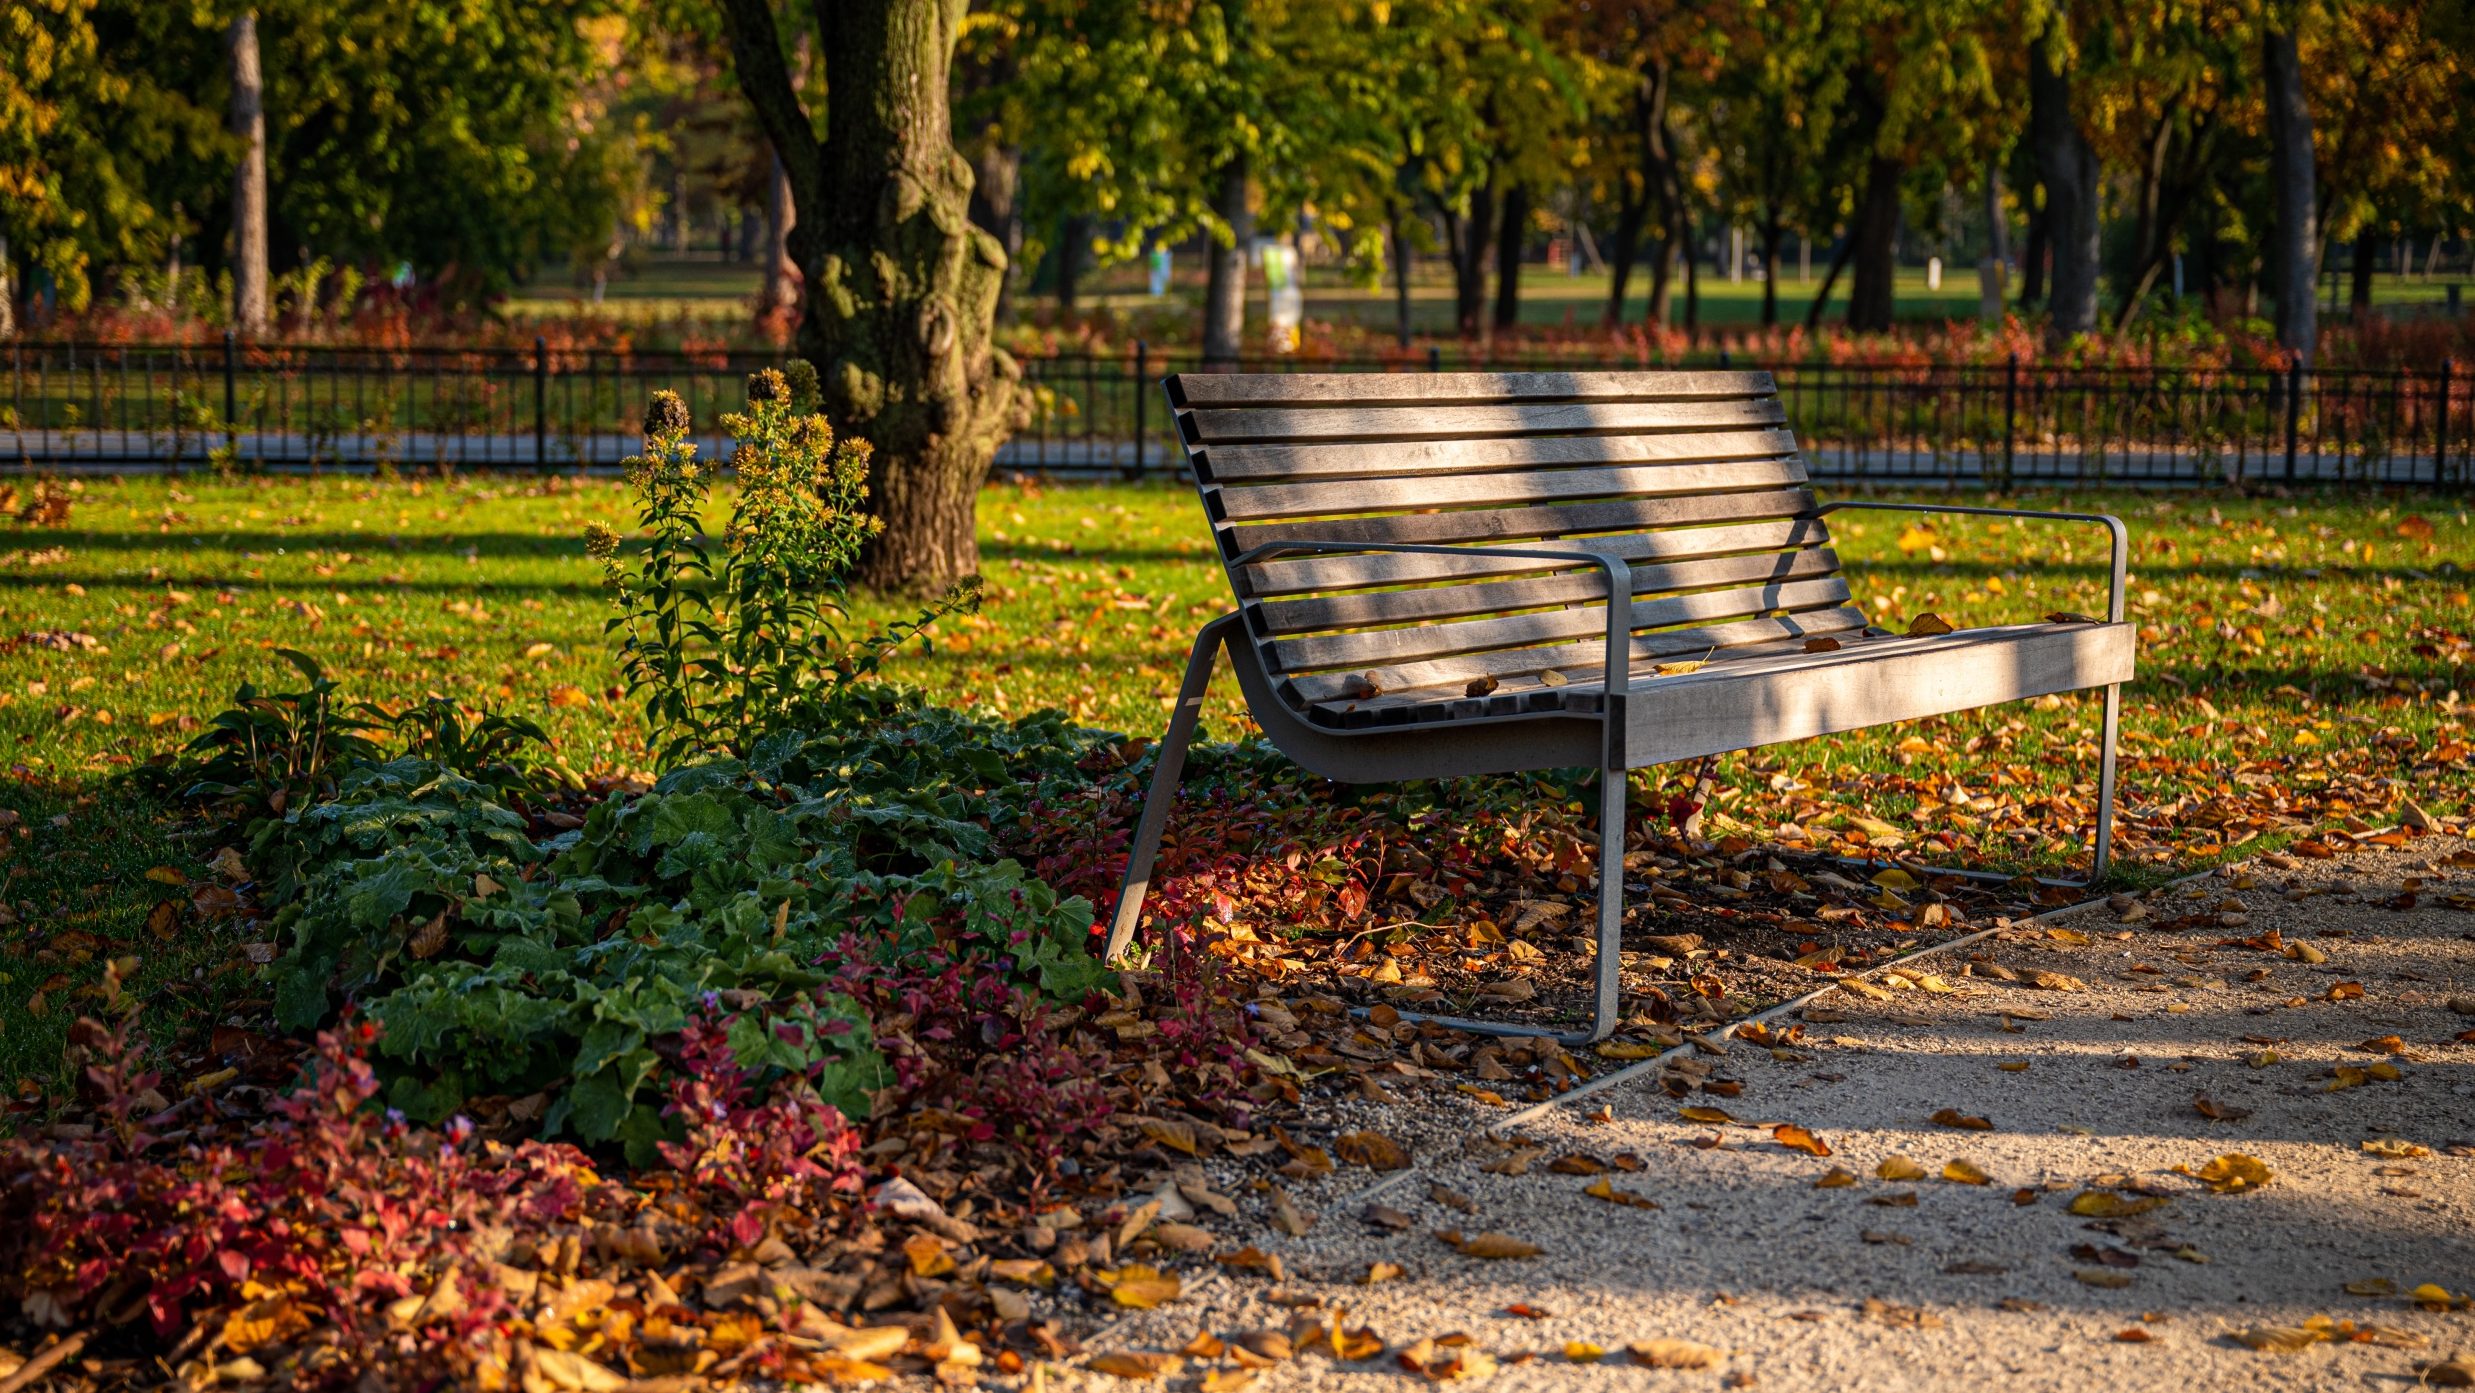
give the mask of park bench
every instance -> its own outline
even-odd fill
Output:
[[[1627,770],[2063,692],[2105,688],[2091,884],[2107,868],[2120,685],[2133,676],[2135,632],[2123,613],[2128,533],[2113,516],[1875,501],[1816,503],[1769,373],[1657,372],[1177,375],[1164,384],[1237,607],[1199,631],[1160,749],[1107,945],[1112,959],[1131,941],[1216,654],[1225,646],[1250,712],[1273,743],[1310,772],[1361,784],[1582,766],[1601,770],[1594,1019],[1568,1042],[1602,1039],[1617,1023]],[[2112,537],[2108,614],[1908,636],[1875,625],[1854,602],[1830,541],[1829,515],[1858,508],[2103,524]],[[1430,1016],[1497,1034],[1533,1029]]]

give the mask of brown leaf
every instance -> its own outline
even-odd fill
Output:
[[[1956,630],[1948,621],[1936,613],[1927,612],[1918,615],[1910,620],[1907,630],[1908,636],[1932,636],[1952,633]]]
[[[1810,653],[1818,653],[1836,651],[1842,647],[1841,642],[1834,638],[1817,636],[1806,639],[1803,645],[1803,651]]]
[[[1494,675],[1483,674],[1470,680],[1465,687],[1465,696],[1473,698],[1483,697],[1492,693],[1499,687],[1499,681]]]
[[[1406,1169],[1410,1163],[1410,1157],[1399,1144],[1379,1133],[1368,1129],[1341,1134],[1334,1142],[1334,1149],[1342,1161],[1352,1164],[1385,1171]]]
[[[1631,1207],[1654,1210],[1661,1207],[1656,1202],[1637,1192],[1615,1188],[1609,1178],[1601,1177],[1585,1187],[1584,1193],[1591,1197]]]
[[[1180,1295],[1182,1285],[1178,1277],[1144,1264],[1130,1264],[1118,1270],[1109,1284],[1110,1294],[1117,1304],[1135,1309],[1149,1310]]]
[[[1183,1361],[1176,1355],[1159,1352],[1113,1351],[1094,1356],[1087,1366],[1094,1371],[1132,1380],[1147,1380],[1161,1378],[1181,1367]]]
[[[1635,1364],[1648,1368],[1701,1369],[1712,1367],[1725,1357],[1723,1352],[1713,1347],[1688,1340],[1669,1338],[1657,1338],[1628,1344],[1627,1354]]]
[[[2069,611],[2048,612],[2044,617],[2046,622],[2058,624],[2092,624],[2101,622],[2091,616]]]
[[[1941,1172],[1942,1179],[1951,1182],[1972,1185],[1984,1185],[1990,1183],[1990,1178],[1986,1172],[1964,1159],[1953,1159],[1944,1166]]]
[[[1779,1124],[1773,1128],[1773,1140],[1787,1149],[1818,1157],[1828,1157],[1834,1153],[1825,1141],[1809,1130],[1796,1124]]]
[[[1464,1238],[1453,1230],[1438,1235],[1465,1256],[1489,1260],[1520,1259],[1537,1256],[1544,1251],[1540,1246],[1497,1231],[1488,1231]]]
[[[1970,1130],[1992,1130],[1993,1124],[1982,1116],[1964,1114],[1953,1108],[1943,1108],[1932,1114],[1929,1120],[1938,1125],[1952,1128]]]
[[[2162,1207],[2169,1201],[2159,1196],[2128,1196],[2106,1190],[2090,1189],[2076,1196],[2068,1207],[2073,1215],[2090,1218],[2121,1218],[2145,1213]]]
[[[1740,1124],[1738,1119],[1721,1108],[1705,1106],[1688,1106],[1679,1109],[1679,1116],[1684,1120],[1706,1124]]]
[[[2193,1104],[2194,1110],[2203,1117],[2213,1121],[2237,1121],[2251,1115],[2251,1109],[2222,1104],[2203,1092],[2195,1096]]]

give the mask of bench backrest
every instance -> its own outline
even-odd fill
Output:
[[[1355,724],[1378,724],[1409,707],[1460,696],[1474,678],[1497,679],[1480,715],[1534,708],[1557,684],[1545,671],[1588,683],[1604,660],[1604,573],[1545,561],[1360,552],[1227,565],[1247,550],[1275,540],[1500,545],[1555,539],[1614,554],[1634,566],[1634,660],[1656,661],[1861,628],[1769,373],[1733,372],[1195,374],[1170,377],[1167,388],[1209,520],[1251,637],[1287,699],[1304,708],[1345,701]]]

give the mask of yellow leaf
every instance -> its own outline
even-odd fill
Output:
[[[1679,1116],[1686,1121],[1707,1124],[1735,1124],[1739,1121],[1723,1109],[1707,1106],[1688,1106],[1679,1109]]]
[[[1922,1165],[1903,1155],[1894,1155],[1881,1162],[1875,1169],[1876,1178],[1886,1181],[1908,1181],[1922,1178],[1927,1172]]]
[[[1636,1192],[1615,1188],[1607,1177],[1602,1176],[1585,1187],[1584,1193],[1591,1197],[1631,1207],[1646,1209],[1661,1208],[1656,1202]]]
[[[1872,883],[1885,889],[1904,892],[1919,889],[1920,883],[1916,877],[1903,869],[1893,867],[1884,869],[1871,877]]]
[[[2243,1153],[2227,1153],[2213,1160],[2196,1172],[2184,1171],[2219,1193],[2239,1193],[2257,1189],[2269,1183],[2274,1175],[2259,1159]]]
[[[2253,1326],[2233,1333],[2232,1338],[2255,1351],[2297,1352],[2333,1338],[2330,1329],[2308,1326]]]
[[[924,1277],[940,1276],[955,1270],[957,1265],[942,1239],[930,1233],[914,1233],[903,1243],[903,1249],[914,1274]]]
[[[551,687],[548,694],[549,704],[556,708],[584,707],[590,703],[590,696],[581,688],[571,684],[558,684]]]
[[[2069,1207],[2071,1213],[2079,1217],[2096,1218],[2126,1217],[2148,1212],[2166,1205],[2167,1199],[2157,1196],[2127,1196],[2111,1191],[2091,1189],[2083,1192],[2074,1198]]]
[[[1587,1341],[1574,1340],[1566,1342],[1564,1349],[1564,1357],[1570,1362],[1581,1364],[1598,1363],[1606,1354],[1604,1347]]]
[[[1119,1269],[1110,1289],[1112,1298],[1120,1305],[1136,1309],[1151,1309],[1165,1302],[1176,1299],[1182,1290],[1180,1280],[1173,1274],[1165,1274],[1148,1265],[1130,1264]]]
[[[1857,1184],[1857,1177],[1851,1172],[1842,1167],[1834,1166],[1815,1181],[1815,1188],[1845,1188]]]
[[[1651,1368],[1694,1369],[1710,1368],[1724,1358],[1723,1352],[1710,1346],[1691,1341],[1666,1338],[1631,1343],[1626,1349],[1634,1364]]]
[[[1661,676],[1684,675],[1701,670],[1706,664],[1706,660],[1691,660],[1657,664],[1654,669],[1656,675]]]
[[[1540,1246],[1500,1232],[1487,1231],[1462,1240],[1455,1245],[1464,1256],[1494,1260],[1527,1258],[1539,1255],[1543,1250]]]
[[[1567,684],[1568,680],[1561,672],[1551,669],[1540,671],[1538,677],[1542,684],[1551,687],[1560,687]]]
[[[1986,1185],[1990,1180],[1988,1174],[1973,1164],[1963,1159],[1954,1159],[1946,1164],[1941,1173],[1943,1179],[1950,1182],[1974,1185]]]
[[[1804,1127],[1793,1124],[1779,1124],[1773,1128],[1774,1140],[1787,1149],[1819,1157],[1829,1157],[1833,1152],[1825,1141]]]
[[[1601,1057],[1618,1061],[1629,1061],[1653,1058],[1665,1052],[1666,1047],[1653,1042],[1610,1041],[1596,1046],[1596,1051]]]

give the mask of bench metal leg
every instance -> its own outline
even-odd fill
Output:
[[[1209,622],[1197,635],[1167,728],[1158,748],[1155,766],[1134,837],[1102,960],[1113,961],[1130,945],[1139,926],[1150,879],[1218,652],[1240,619],[1232,613]],[[1608,1037],[1618,1024],[1623,883],[1623,851],[1627,812],[1627,777],[1621,767],[1601,770],[1600,877],[1597,912],[1593,1024],[1588,1032],[1558,1032],[1545,1028],[1402,1011],[1403,1019],[1429,1021],[1479,1033],[1507,1036],[1550,1036],[1565,1044],[1591,1043]]]
[[[1129,852],[1129,860],[1102,961],[1113,961],[1129,945],[1138,926],[1158,848],[1179,787],[1185,756],[1194,734],[1216,656],[1239,617],[1234,612],[1206,623],[1197,635],[1166,731],[1157,750],[1155,768]]]
[[[2110,865],[2116,787],[2120,705],[2120,684],[2110,684],[2104,688],[2099,779],[2091,869],[2086,878],[2030,877],[2038,884],[2073,890],[2094,889],[2106,879]],[[1932,874],[2008,883],[2022,877],[1984,869],[1929,866],[1917,861],[1906,868]],[[1834,857],[1829,859],[1859,867],[1885,860],[1897,862],[1898,857],[1869,858]]]

